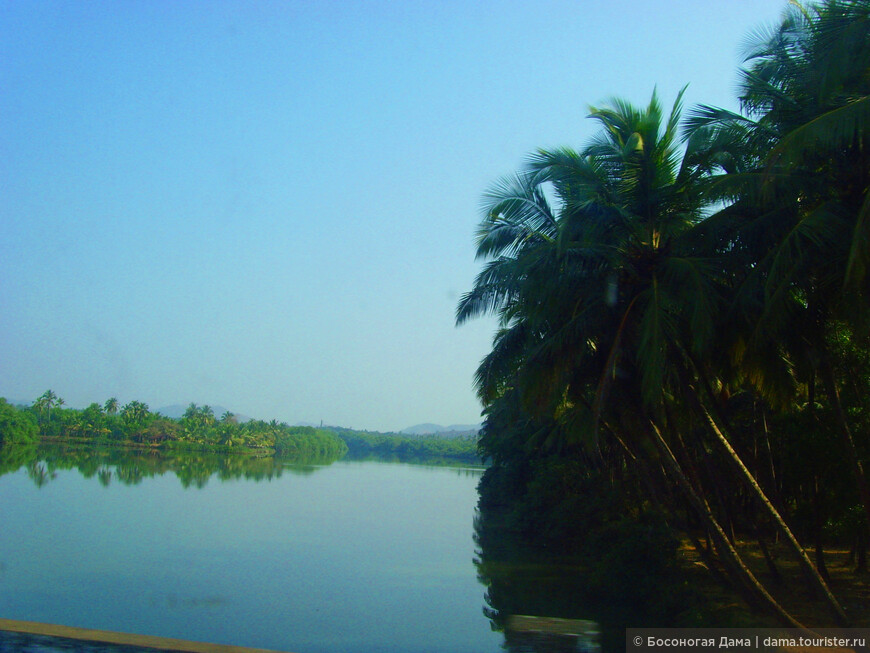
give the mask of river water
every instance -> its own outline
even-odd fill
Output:
[[[255,469],[187,472],[152,466],[98,463],[70,469],[35,461],[0,477],[0,617],[303,653],[330,653],[363,651],[428,652],[577,650],[578,641],[510,636],[501,631],[507,611],[524,609],[522,595],[548,594],[546,577],[562,577],[542,559],[515,574],[499,561],[499,552],[481,551],[475,510],[480,469],[373,462],[336,462],[326,465],[269,464]],[[577,607],[563,606],[561,616],[577,617]]]

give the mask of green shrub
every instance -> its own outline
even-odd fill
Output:
[[[38,438],[38,428],[31,413],[18,410],[4,399],[0,397],[0,446],[7,444],[23,444],[33,442]]]

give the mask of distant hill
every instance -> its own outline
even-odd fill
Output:
[[[405,428],[399,432],[406,435],[429,435],[434,434],[441,435],[445,437],[456,437],[470,435],[476,435],[480,429],[480,425],[459,424],[446,426],[430,423],[424,423]]]
[[[184,414],[189,404],[186,405],[174,404],[173,405],[162,407],[152,412],[158,412],[162,415],[174,419],[180,419]],[[217,419],[220,419],[223,414],[229,410],[221,405],[209,405]],[[239,423],[249,422],[253,419],[248,416],[235,413],[235,416]]]

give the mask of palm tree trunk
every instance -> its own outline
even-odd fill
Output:
[[[776,470],[772,449],[770,442],[770,437],[765,409],[762,407],[762,421],[764,430],[765,444],[769,464],[770,484],[773,494],[773,498],[781,513],[783,504],[782,495],[782,490]]]
[[[662,474],[654,473],[647,462],[639,453],[635,452],[628,439],[621,437],[617,430],[604,419],[598,421],[618,443],[625,452],[632,463],[639,467],[641,477],[649,489],[652,502],[664,513],[667,512],[660,496],[667,495],[674,498],[668,487],[661,488],[657,479],[667,479],[667,473],[663,467],[656,465]],[[732,577],[725,576],[715,561],[713,548],[710,538],[710,529],[706,526],[704,531],[706,547],[701,543],[692,531],[692,524],[686,523],[681,526],[690,539],[693,546],[700,556],[710,573],[721,583],[735,585],[737,590],[744,589],[744,585],[738,582]],[[686,510],[687,523],[690,515],[691,505],[687,501]],[[703,502],[706,511],[711,511],[706,499],[698,498]],[[591,410],[593,406],[581,398],[584,404]]]
[[[850,621],[841,605],[791,530],[744,463],[718,424],[685,377],[687,371],[680,366],[679,371],[685,384],[689,390],[687,394],[706,421],[715,437],[725,450],[739,471],[742,478],[764,509],[769,514],[789,545],[793,550],[802,569],[810,582],[817,587],[828,604],[840,626],[848,626]],[[706,378],[700,373],[700,368],[692,356],[688,354],[689,360],[695,369],[695,373],[708,399],[715,410],[716,399]]]
[[[629,445],[629,440],[620,436],[616,429],[609,425],[606,420],[600,418],[599,422],[617,442],[623,450],[632,464],[637,465],[640,471],[640,477],[642,481],[647,487],[650,493],[650,497],[653,503],[659,506],[664,506],[662,495],[667,493],[654,481],[661,476],[654,474],[645,460],[634,451],[632,446]],[[584,403],[591,409],[591,405],[583,399]]]
[[[787,626],[804,629],[805,627],[783,608],[758,580],[742,559],[738,552],[728,539],[724,531],[701,497],[698,496],[654,422],[650,421],[654,442],[660,453],[664,466],[683,492],[699,516],[706,524],[726,562],[738,581],[759,601],[768,608]]]
[[[742,477],[757,499],[774,521],[780,531],[797,556],[798,561],[808,578],[820,591],[832,610],[840,626],[848,626],[850,622],[842,607],[815,566],[790,529],[755,479],[709,412],[697,396],[693,395],[698,407],[716,438],[726,451],[733,462],[740,472]]]

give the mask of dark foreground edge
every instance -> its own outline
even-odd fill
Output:
[[[279,653],[273,650],[197,642],[177,639],[106,631],[35,622],[0,619],[0,631],[8,631],[17,633],[123,646],[148,648],[166,651],[175,651],[187,653]]]

